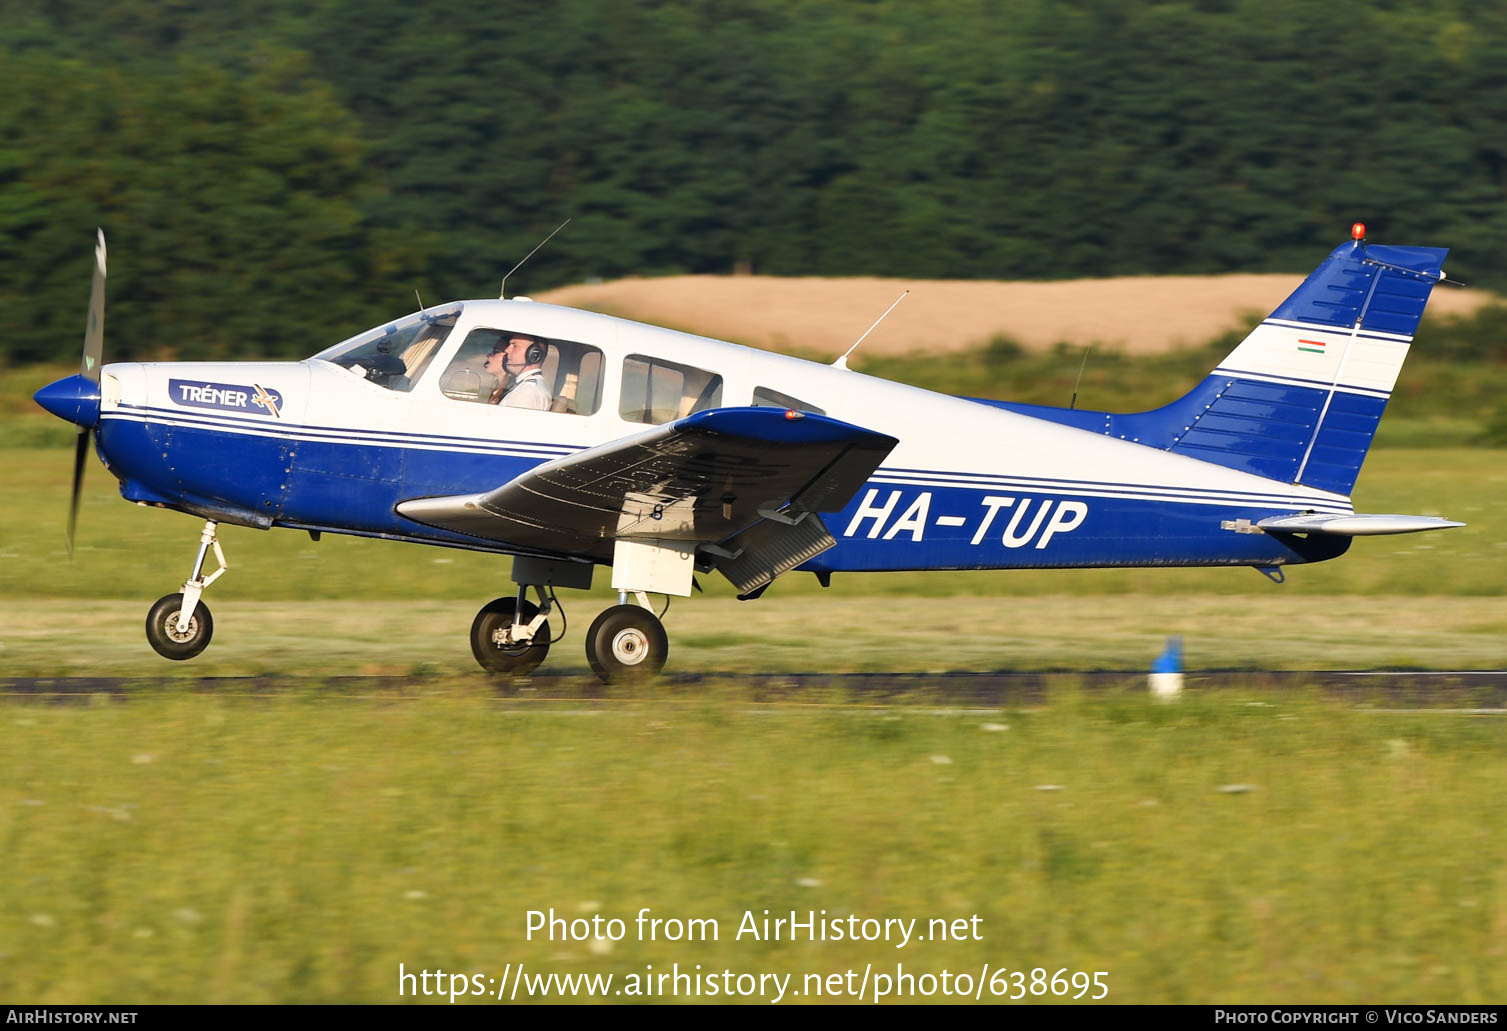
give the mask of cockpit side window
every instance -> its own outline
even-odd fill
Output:
[[[445,396],[458,401],[537,409],[569,414],[593,415],[601,405],[602,351],[587,344],[496,328],[480,328],[470,331],[438,382]],[[512,359],[505,354],[511,339],[529,340],[539,348],[531,363],[527,345],[519,348],[522,355]]]
[[[751,402],[754,407],[766,406],[811,413],[821,415],[826,414],[824,409],[773,389],[760,386],[754,389]]]
[[[624,359],[619,411],[624,420],[657,425],[704,410],[720,406],[723,381],[721,376],[709,371],[643,355],[631,355]]]
[[[378,386],[401,392],[409,392],[423,374],[455,325],[461,310],[459,306],[426,310],[393,323],[377,327],[312,356],[340,366]]]

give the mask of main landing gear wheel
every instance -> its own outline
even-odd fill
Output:
[[[475,658],[482,667],[490,672],[523,677],[539,666],[547,655],[551,638],[549,624],[546,620],[537,628],[530,642],[508,642],[507,630],[514,625],[516,598],[508,597],[491,601],[478,612],[471,629],[471,644]],[[539,612],[538,606],[524,600],[519,621],[523,626],[529,624]]]
[[[668,656],[668,639],[662,623],[653,613],[637,605],[621,604],[603,611],[592,624],[586,636],[586,656],[592,668],[601,678],[610,683],[652,678],[663,669]]]
[[[149,643],[158,654],[170,660],[185,660],[197,656],[209,645],[213,633],[213,620],[207,607],[201,603],[196,604],[186,631],[180,633],[177,626],[184,596],[181,592],[160,598],[150,609],[146,622],[146,632]]]

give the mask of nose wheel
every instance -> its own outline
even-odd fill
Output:
[[[668,639],[662,623],[652,612],[638,605],[620,604],[601,612],[586,634],[586,656],[591,667],[603,680],[614,683],[652,678],[663,669],[668,656]]]
[[[146,622],[146,635],[151,646],[160,655],[171,660],[185,660],[197,656],[209,645],[213,634],[213,620],[208,609],[202,602],[196,603],[185,627],[180,630],[180,615],[184,608],[184,594],[176,593],[160,598],[150,609]]]

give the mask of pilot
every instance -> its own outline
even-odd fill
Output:
[[[494,345],[485,362],[486,371],[498,378],[498,385],[489,399],[490,403],[506,406],[549,411],[552,403],[552,393],[544,381],[541,366],[546,353],[545,345],[538,338],[525,334],[511,334],[505,344],[500,340]]]

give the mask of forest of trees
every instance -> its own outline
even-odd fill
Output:
[[[94,227],[111,240],[107,358],[302,356],[417,303],[496,294],[501,274],[567,216],[574,221],[510,283],[510,292],[534,292],[582,278],[693,272],[1007,279],[1236,271],[1306,271],[1361,218],[1378,241],[1453,247],[1450,272],[1476,286],[1507,287],[1507,95],[1507,6],[1446,0],[1428,5],[1382,0],[1190,0],[1128,4],[1115,0],[617,0],[340,0],[221,5],[195,0],[0,0],[0,350],[10,362],[73,359],[81,341]]]

